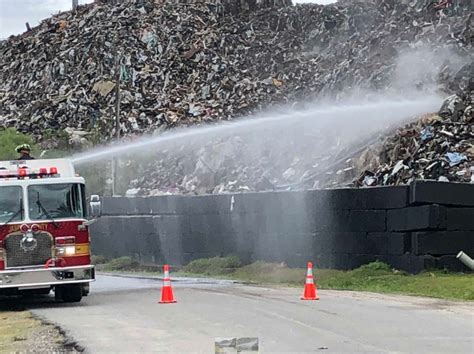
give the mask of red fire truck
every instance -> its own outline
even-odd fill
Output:
[[[48,294],[53,289],[56,299],[66,302],[77,302],[89,292],[89,283],[95,280],[94,266],[91,265],[89,227],[94,220],[87,220],[87,212],[84,179],[76,175],[73,164],[68,159],[49,159],[51,160],[0,161],[0,295],[16,295],[26,293]],[[91,215],[99,216],[100,203],[95,195],[91,204]]]

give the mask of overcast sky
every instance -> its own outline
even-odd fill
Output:
[[[71,8],[72,0],[0,0],[0,38],[6,38],[13,34],[19,34],[25,31],[25,23],[28,22],[33,27],[39,24],[42,19],[46,18],[55,13],[62,11],[68,10]],[[293,0],[294,3],[319,3],[323,4],[336,2],[333,0]],[[90,3],[94,0],[79,0],[80,4]]]

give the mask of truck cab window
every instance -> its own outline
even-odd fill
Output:
[[[0,188],[0,223],[11,222],[15,222],[23,220],[24,215],[23,211],[22,200],[22,188],[18,186],[5,186]]]
[[[47,185],[32,185],[28,187],[29,217],[33,220],[48,220],[52,218],[85,218],[80,185],[76,184],[49,184]]]

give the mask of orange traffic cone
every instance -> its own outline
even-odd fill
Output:
[[[319,298],[316,293],[316,289],[313,278],[312,269],[313,267],[312,262],[308,262],[307,265],[307,273],[304,290],[303,297],[302,295],[301,300],[319,300]]]
[[[169,272],[169,266],[164,264],[163,269],[164,273],[163,286],[161,290],[161,298],[159,302],[160,303],[176,303],[176,300],[174,300],[170,277]]]

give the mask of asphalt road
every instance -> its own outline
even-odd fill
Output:
[[[261,353],[292,352],[304,353],[325,352],[359,352],[474,353],[474,305],[439,300],[349,292],[319,291],[320,301],[299,301],[301,289],[281,289],[253,287],[228,282],[196,281],[179,281],[172,283],[177,304],[157,304],[161,281],[155,280],[106,276],[101,275],[93,285],[91,295],[77,305],[53,303],[51,298],[26,305],[36,314],[60,326],[90,353],[112,352],[144,353],[157,352],[190,353],[194,352],[213,353],[215,337],[259,337]]]

